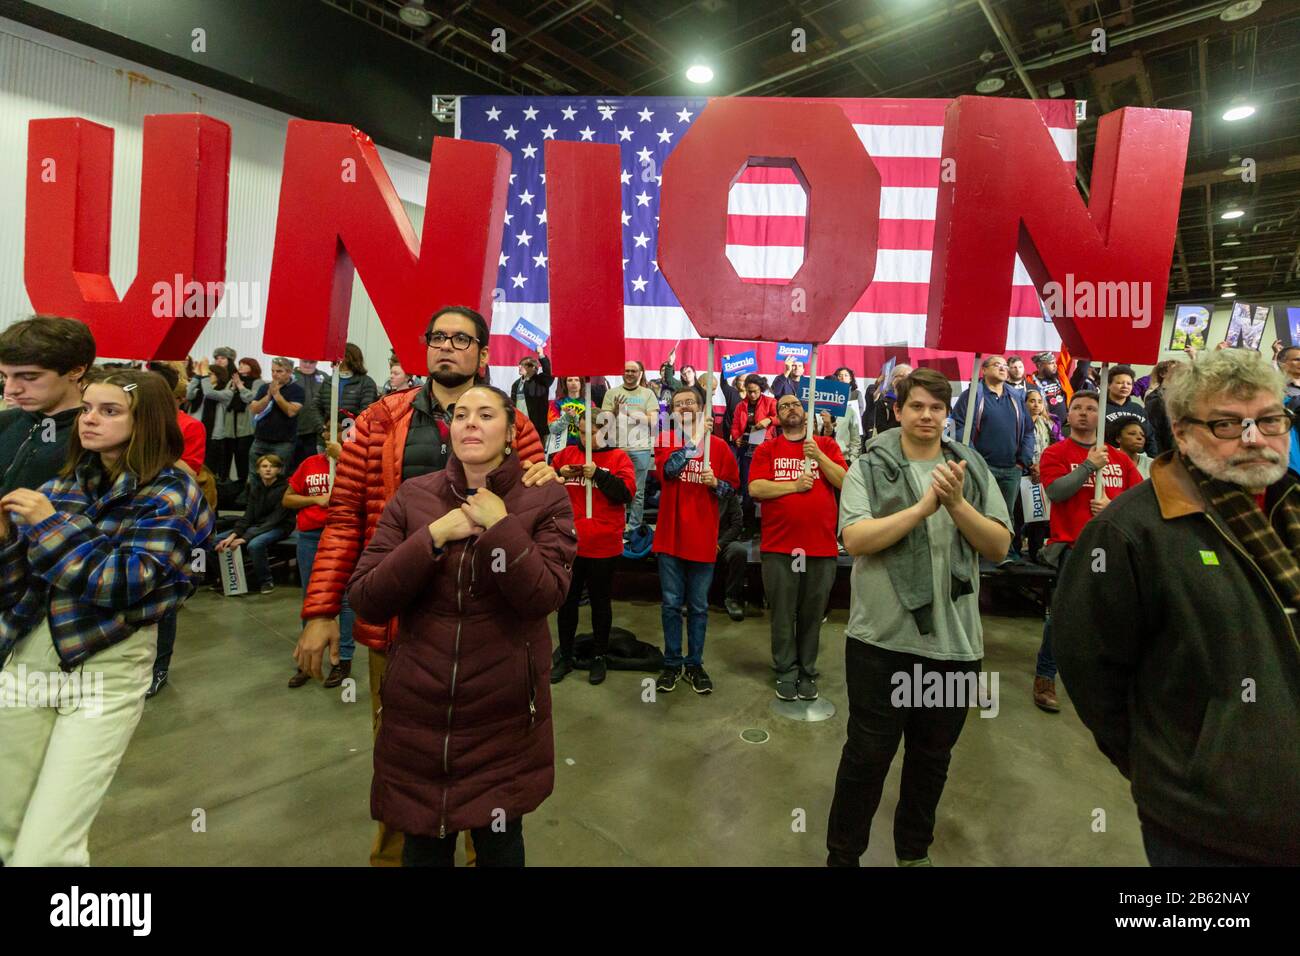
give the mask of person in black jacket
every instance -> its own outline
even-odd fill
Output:
[[[283,474],[283,461],[278,455],[269,454],[258,457],[256,464],[258,479],[249,483],[247,508],[231,533],[216,545],[216,551],[225,551],[244,545],[251,561],[248,570],[250,592],[256,587],[263,595],[274,590],[267,554],[268,548],[291,533],[295,519],[295,513],[283,506],[283,496],[288,487],[287,480]]]
[[[56,476],[65,463],[68,441],[82,406],[82,378],[95,360],[95,342],[86,324],[76,320],[49,316],[35,316],[12,325],[0,335],[0,373],[4,378],[4,396],[10,407],[0,413],[0,496],[19,488],[35,489]]]
[[[1080,716],[1103,752],[1131,784],[1151,865],[1295,864],[1300,858],[1300,669],[1296,617],[1300,605],[1300,480],[1286,468],[1293,421],[1283,404],[1283,379],[1255,350],[1227,349],[1202,360],[1162,386],[1177,447],[1153,463],[1150,480],[1122,494],[1084,527],[1063,570],[1052,609],[1054,651],[1063,681]]]
[[[512,385],[510,395],[512,403],[527,415],[541,437],[548,435],[548,413],[550,402],[549,391],[554,379],[549,358],[545,354],[545,346],[538,346],[537,357],[525,356],[519,363],[520,376]]]
[[[315,394],[315,409],[318,416],[317,422],[331,422],[330,406],[332,399],[331,389],[339,389],[339,410],[349,412],[354,418],[379,398],[378,386],[367,373],[363,355],[359,347],[350,341],[345,347],[344,357],[337,367],[337,373],[327,386],[318,388]]]

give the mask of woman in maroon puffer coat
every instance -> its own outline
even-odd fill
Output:
[[[525,488],[518,459],[510,453],[514,410],[506,394],[488,385],[468,390],[456,404],[450,428],[453,454],[445,470],[404,482],[387,506],[350,582],[348,598],[358,617],[377,623],[397,616],[398,634],[381,690],[381,727],[375,744],[371,815],[404,834],[403,865],[452,866],[457,832],[471,829],[479,866],[524,865],[522,815],[538,807],[554,788],[554,754],[549,677],[552,648],[547,616],[564,602],[578,545],[568,494],[559,482]]]

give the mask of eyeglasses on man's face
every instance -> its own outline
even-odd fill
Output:
[[[1254,424],[1261,435],[1272,437],[1280,436],[1289,432],[1293,426],[1293,418],[1291,414],[1284,412],[1252,419],[1226,419],[1204,420],[1188,417],[1183,421],[1204,426],[1209,429],[1216,439],[1227,440],[1239,438],[1250,425]]]
[[[432,331],[425,334],[424,339],[428,347],[440,348],[450,341],[454,349],[461,351],[469,349],[478,340],[474,337],[462,332],[457,332],[450,336],[440,331]]]

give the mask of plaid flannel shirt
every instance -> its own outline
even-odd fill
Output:
[[[130,472],[123,472],[108,489],[99,490],[103,472],[97,456],[90,456],[80,464],[74,477],[51,479],[38,490],[52,501],[56,513],[32,526],[14,521],[15,531],[0,549],[0,661],[46,617],[63,670],[70,671],[97,652],[115,644],[179,607],[196,590],[188,575],[192,549],[202,546],[213,531],[214,518],[193,479],[171,466],[142,487]]]

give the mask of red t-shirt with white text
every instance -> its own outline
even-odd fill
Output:
[[[315,454],[304,460],[289,479],[290,489],[297,495],[311,497],[330,493],[329,459],[323,454]],[[312,531],[325,527],[328,512],[325,507],[313,504],[298,510],[296,518],[298,531]]]
[[[700,477],[704,466],[702,445],[695,456],[687,459],[683,470],[676,479],[666,479],[663,470],[669,456],[683,445],[680,437],[671,431],[662,434],[663,444],[654,447],[655,471],[661,486],[658,516],[654,534],[653,552],[671,555],[684,560],[713,563],[716,559],[719,528],[719,503],[715,489],[703,484]],[[727,481],[738,494],[739,474],[738,466],[729,446],[716,436],[710,435],[710,467],[718,481]]]
[[[809,557],[837,557],[838,549],[836,531],[838,508],[833,485],[821,474],[819,464],[814,459],[810,464],[814,485],[808,492],[797,492],[761,502],[761,551],[791,555],[798,547]],[[781,433],[758,446],[751,461],[748,477],[751,482],[759,479],[778,482],[795,482],[802,476],[805,462],[802,442],[791,441]],[[842,468],[848,467],[837,442],[833,437],[816,436],[815,440],[824,454]]]
[[[1050,541],[1073,544],[1092,515],[1090,503],[1094,498],[1096,474],[1090,474],[1079,491],[1064,501],[1052,501],[1050,511]],[[1074,440],[1068,438],[1050,445],[1042,454],[1039,467],[1041,482],[1045,489],[1058,479],[1082,466],[1093,446],[1085,446]],[[1103,485],[1106,495],[1112,499],[1144,481],[1134,463],[1126,454],[1107,444],[1108,464],[1102,469]]]
[[[572,504],[578,541],[578,556],[586,558],[611,558],[622,554],[624,549],[622,534],[625,523],[625,505],[611,501],[597,486],[592,489],[592,518],[586,518],[586,481],[583,477],[561,478]],[[630,494],[635,495],[636,481],[634,466],[626,451],[616,448],[593,451],[593,461],[596,466],[609,471],[627,487]],[[578,445],[568,445],[553,456],[550,463],[557,473],[566,465],[586,465],[586,451]]]
[[[180,459],[198,475],[204,465],[206,449],[206,428],[200,420],[196,419],[184,412],[178,410],[177,419],[183,438],[183,451]],[[229,476],[217,476],[223,478]]]

